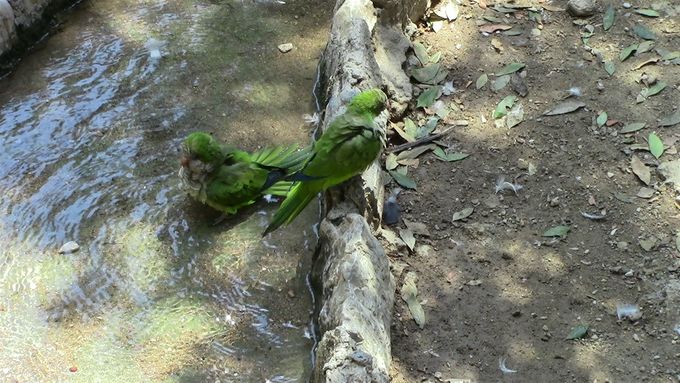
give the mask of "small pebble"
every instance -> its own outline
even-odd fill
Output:
[[[631,3],[625,2],[624,1],[623,6],[624,8],[628,9],[632,7]]]
[[[567,4],[567,10],[572,16],[579,17],[587,17],[593,15],[597,9],[597,4],[595,0],[570,0]]]
[[[293,48],[293,44],[291,43],[286,43],[278,45],[278,50],[283,53],[286,53],[292,50]]]
[[[78,251],[80,247],[77,243],[73,241],[69,241],[69,242],[64,243],[58,251],[59,254],[69,254]]]

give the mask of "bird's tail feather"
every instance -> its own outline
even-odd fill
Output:
[[[282,225],[287,224],[294,220],[318,193],[317,189],[313,184],[307,183],[298,183],[288,195],[274,215],[271,222],[263,233],[263,236],[275,230]]]
[[[285,182],[288,186],[288,191],[293,183],[285,181],[290,181],[286,177],[285,170],[277,169],[276,168],[269,171],[267,178],[265,182],[261,188],[263,194],[275,194],[268,191],[268,189],[274,188],[278,183]],[[284,197],[287,193],[286,190],[286,194],[282,194]]]
[[[287,181],[279,181],[268,187],[263,191],[263,194],[270,194],[272,195],[286,197],[290,191],[294,183]]]
[[[266,190],[280,182],[286,181],[300,181],[294,176],[304,166],[311,153],[311,146],[298,150],[297,144],[286,147],[279,146],[279,147],[268,148],[252,153],[251,160],[259,166],[269,171],[267,179],[262,187],[264,194],[275,194]],[[285,196],[293,183],[289,182],[287,190],[283,191],[282,188],[278,188],[280,195]]]

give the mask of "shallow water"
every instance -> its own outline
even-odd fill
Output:
[[[301,114],[314,112],[312,93],[316,64],[327,34],[330,4],[305,2],[233,2],[98,0],[85,2],[61,17],[64,21],[55,32],[31,51],[13,72],[0,79],[0,242],[0,381],[151,382],[200,382],[209,381],[280,382],[305,381],[311,365],[311,338],[309,326],[312,304],[305,277],[316,238],[312,228],[317,213],[311,207],[291,226],[261,241],[259,235],[275,207],[261,202],[219,225],[211,224],[218,214],[195,202],[180,189],[177,175],[179,143],[187,133],[199,128],[248,149],[279,143],[308,142],[310,127],[305,125]],[[66,241],[76,241],[82,248],[73,254],[56,253]],[[277,52],[276,45],[292,41],[296,48],[286,55]]]

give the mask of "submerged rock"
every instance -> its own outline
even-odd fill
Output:
[[[291,43],[286,43],[278,45],[278,50],[283,53],[286,53],[292,50],[293,48],[293,44]]]
[[[78,251],[80,247],[75,241],[71,241],[64,243],[58,251],[59,254],[69,254]]]

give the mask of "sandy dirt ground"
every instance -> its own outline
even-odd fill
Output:
[[[444,92],[429,109],[417,108],[415,99],[407,115],[417,126],[424,126],[434,113],[440,113],[436,132],[455,126],[449,135],[437,141],[447,154],[464,153],[470,156],[460,161],[443,161],[430,149],[415,159],[386,157],[387,167],[407,168],[408,176],[417,186],[398,195],[403,221],[384,230],[381,237],[392,261],[399,291],[392,324],[393,382],[676,382],[680,377],[680,300],[678,233],[680,226],[680,204],[676,192],[660,170],[679,160],[680,124],[664,126],[680,106],[680,68],[670,52],[680,50],[679,6],[671,2],[633,2],[627,9],[622,2],[611,2],[617,18],[606,32],[602,22],[609,2],[601,2],[594,16],[578,19],[563,11],[567,2],[532,3],[537,12],[520,7],[499,12],[467,0],[459,5],[457,18],[434,33],[431,20],[420,24],[413,40],[423,44],[431,58],[441,51],[441,70],[449,72],[439,84]],[[523,110],[523,121],[512,128],[491,115],[501,100],[513,94]],[[423,308],[425,322],[421,329],[405,300],[404,279],[415,280],[417,303]],[[503,89],[494,74],[513,62],[525,64]],[[649,151],[650,133],[660,138],[665,150],[658,159]],[[549,116],[542,114],[560,105],[580,106],[573,112]],[[629,317],[617,318],[617,308],[627,303],[640,310]],[[662,83],[668,84],[659,93],[637,102],[640,94]],[[647,41],[626,59],[620,61],[624,48]],[[574,340],[566,340],[578,325],[588,332]],[[648,17],[635,12],[644,9],[658,10],[659,17]],[[453,221],[454,214],[472,208],[472,215]],[[414,55],[407,70],[413,71],[423,66]],[[547,230],[562,226],[562,236],[545,236]],[[641,24],[654,34],[655,40],[644,40]],[[642,129],[626,134],[621,131],[635,128],[636,121],[646,123]],[[406,142],[393,130],[392,146]],[[414,250],[408,250],[409,232],[415,234]],[[479,77],[487,73],[488,81],[478,90]],[[406,131],[405,121],[393,121],[393,125]],[[643,179],[649,170],[648,185],[633,171],[634,166]],[[498,29],[494,34],[482,33],[483,28]]]

